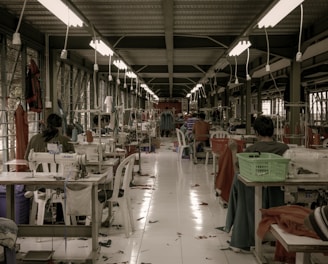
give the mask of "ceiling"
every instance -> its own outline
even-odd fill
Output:
[[[81,28],[70,28],[67,46],[68,52],[81,56],[91,63],[95,61],[94,50],[88,46],[92,36],[100,36],[110,44],[119,58],[123,59],[129,67],[133,71],[161,98],[172,98],[185,97],[197,83],[203,83],[207,91],[226,86],[237,75],[240,83],[245,82],[246,73],[247,51],[236,59],[226,56],[240,37],[249,37],[251,43],[248,71],[252,77],[252,83],[269,75],[264,68],[269,56],[271,68],[278,75],[280,70],[286,68],[297,53],[301,16],[301,7],[297,8],[275,27],[267,29],[269,44],[269,50],[264,29],[259,29],[257,25],[258,19],[277,1],[266,0],[75,0],[67,0],[68,4],[74,8],[88,25]],[[320,79],[324,85],[328,85],[328,15],[328,0],[306,0],[303,4],[304,16],[302,27],[302,41],[301,50],[303,54],[302,71],[302,84],[310,84]],[[50,47],[59,51],[63,49],[66,30],[65,25],[35,0],[28,0],[24,11],[22,29],[26,26],[31,26],[43,34],[50,35]],[[8,12],[16,18],[16,25],[25,0],[0,0],[0,12]],[[97,60],[100,70],[106,73],[108,69],[108,58],[98,55]]]

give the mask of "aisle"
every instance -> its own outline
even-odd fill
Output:
[[[257,264],[252,254],[236,253],[230,250],[220,250],[228,247],[229,235],[215,228],[224,225],[227,210],[221,206],[214,190],[214,177],[212,173],[212,163],[206,166],[200,162],[196,165],[188,159],[178,160],[178,154],[172,150],[174,138],[162,138],[160,149],[156,149],[156,153],[148,153],[142,152],[141,165],[141,174],[135,173],[134,187],[131,192],[133,209],[136,231],[127,239],[124,234],[119,207],[114,207],[114,220],[110,228],[101,227],[100,231],[99,242],[110,242],[108,247],[101,246],[97,264],[215,264]],[[18,240],[23,254],[30,250],[55,250],[54,259],[60,259],[67,263],[83,263],[90,252],[91,246],[90,239],[86,240],[75,238],[68,238],[66,242],[63,238],[42,238],[42,243],[36,243],[36,238],[19,238]],[[138,166],[135,166],[135,171],[138,171]]]
[[[142,153],[142,175],[135,177],[135,187],[132,191],[132,199],[133,209],[136,225],[136,232],[129,238],[125,238],[123,229],[118,230],[113,227],[101,231],[108,234],[112,242],[110,248],[101,248],[99,263],[160,264],[190,264],[213,263],[226,264],[231,263],[257,264],[252,254],[235,253],[229,250],[220,250],[227,247],[228,234],[214,228],[225,224],[226,210],[219,203],[214,191],[214,181],[211,164],[207,166],[200,164],[195,165],[190,161],[184,158],[180,163],[177,159],[177,153],[173,152],[173,138],[163,138],[159,149],[154,153]],[[119,211],[114,222],[114,226],[121,223],[119,219]]]

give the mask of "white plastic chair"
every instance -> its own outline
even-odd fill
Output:
[[[121,211],[124,223],[124,226],[126,237],[129,237],[130,233],[135,230],[134,226],[134,222],[132,210],[131,205],[131,200],[129,192],[130,192],[130,183],[132,179],[133,170],[136,157],[138,153],[134,153],[125,158],[119,165],[116,170],[114,178],[114,185],[113,190],[109,190],[101,191],[102,195],[108,196],[109,197],[104,199],[109,202],[114,202],[118,203]]]
[[[328,148],[328,138],[326,139],[324,139],[322,144],[323,148]]]
[[[182,158],[184,149],[189,149],[190,159],[191,160],[192,158],[192,154],[191,156],[192,150],[190,145],[186,143],[185,135],[184,134],[180,129],[176,128],[176,132],[178,141],[178,156],[181,161]]]
[[[69,216],[66,213],[65,195],[63,191],[52,189],[45,189],[45,192],[40,192],[42,191],[37,190],[33,192],[33,201],[30,219],[30,223],[33,224],[35,220],[35,216],[37,215],[36,224],[39,225],[43,225],[45,213],[46,205],[50,199],[50,203],[60,203],[63,211],[64,221],[67,226],[71,224]],[[63,172],[63,166],[58,164],[52,163],[40,163],[42,166],[43,174],[44,172],[48,173],[53,172],[57,174],[59,172]],[[36,169],[35,171],[34,173],[36,173]]]

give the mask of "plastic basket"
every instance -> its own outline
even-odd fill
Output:
[[[288,172],[288,164],[290,160],[279,155],[270,153],[255,153],[248,152],[244,153],[237,153],[238,161],[239,161],[240,175],[241,175],[251,181],[266,182],[271,182],[284,181]]]
[[[212,138],[211,141],[212,147],[212,151],[219,154],[222,154],[227,146],[228,146],[229,142],[230,139],[230,141],[232,140],[236,141],[238,145],[238,149],[243,150],[245,143],[243,140],[239,140],[228,138]]]

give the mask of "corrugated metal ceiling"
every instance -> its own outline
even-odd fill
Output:
[[[161,97],[183,97],[200,81],[208,84],[216,75],[218,86],[226,86],[230,78],[231,71],[235,66],[235,58],[227,58],[232,67],[227,67],[218,70],[218,66],[226,57],[227,51],[238,38],[243,35],[249,36],[253,44],[250,51],[250,74],[266,64],[267,48],[264,30],[256,27],[257,20],[274,1],[266,0],[136,0],[70,0],[71,5],[88,21],[90,27],[74,28],[69,29],[68,50],[86,58],[93,63],[94,57],[94,51],[87,45],[96,31],[111,44],[115,51],[147,85]],[[300,8],[297,8],[273,29],[268,29],[270,44],[270,60],[275,61],[282,58],[293,59],[296,54],[300,24]],[[24,21],[45,34],[49,34],[52,47],[61,51],[66,31],[66,26],[35,0],[28,0],[24,14]],[[304,11],[304,16],[302,40],[304,41],[303,50],[309,45],[328,37],[328,0],[307,0],[303,3]],[[0,7],[18,18],[25,0],[0,0]],[[246,53],[238,58],[238,77],[242,82],[245,78]],[[105,72],[108,67],[108,58],[98,56],[98,63]]]

